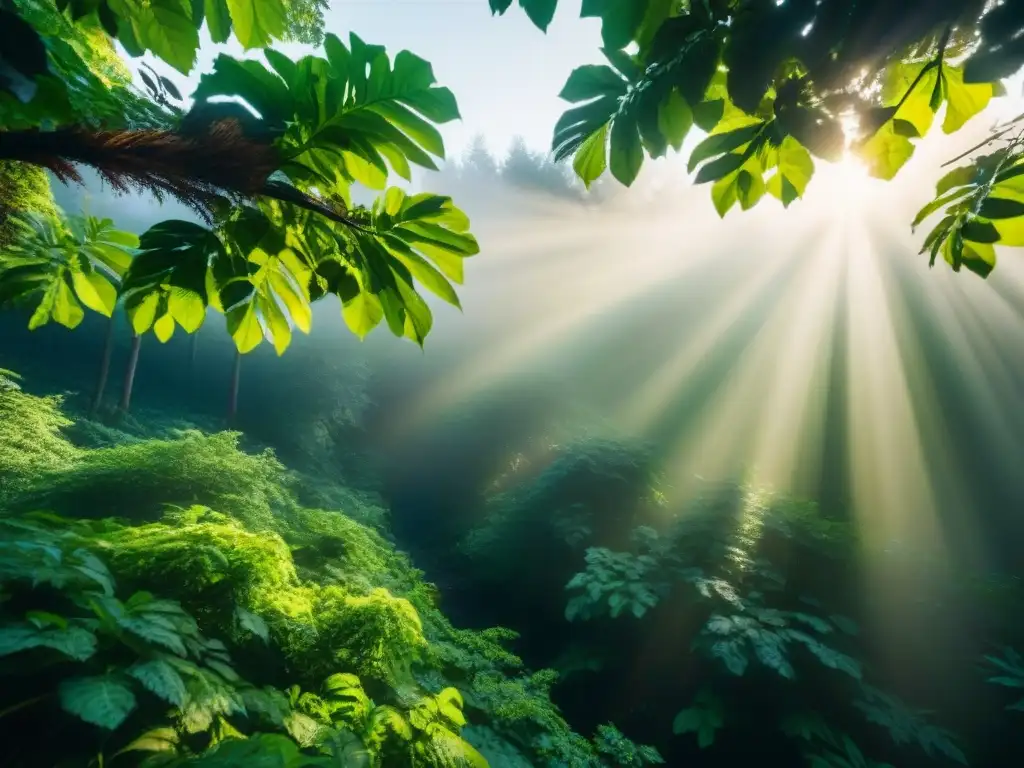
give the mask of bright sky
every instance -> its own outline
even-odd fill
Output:
[[[573,68],[582,64],[602,62],[599,21],[579,18],[580,0],[561,0],[556,17],[546,35],[532,25],[521,10],[515,7],[503,17],[492,17],[487,0],[334,0],[326,18],[326,30],[346,40],[352,30],[368,43],[385,45],[390,56],[405,48],[432,63],[438,83],[454,90],[464,120],[442,127],[450,157],[460,153],[477,133],[485,135],[491,151],[502,155],[516,135],[522,135],[531,149],[548,151],[553,127],[567,105],[556,96]],[[202,72],[208,71],[218,52],[242,53],[236,42],[223,46],[213,46],[204,30],[198,65],[183,92],[191,91]],[[149,63],[178,84],[185,78],[159,62]],[[294,58],[304,53],[304,46],[288,45],[276,47]]]

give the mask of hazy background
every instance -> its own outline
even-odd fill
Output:
[[[483,252],[467,265],[462,312],[433,301],[437,321],[424,351],[379,329],[361,344],[344,328],[335,302],[317,304],[313,334],[279,360],[266,346],[244,361],[240,419],[262,417],[316,378],[327,402],[337,404],[357,390],[367,400],[365,428],[375,446],[403,468],[398,477],[425,498],[431,479],[447,477],[436,464],[456,455],[451,429],[471,417],[505,454],[559,424],[651,440],[664,458],[667,485],[683,495],[693,477],[744,477],[813,499],[836,514],[854,515],[872,544],[912,540],[945,557],[983,565],[1018,562],[1022,539],[1024,388],[1024,276],[1017,251],[1004,249],[989,280],[928,264],[908,223],[930,196],[942,163],[982,137],[995,120],[1022,111],[1018,81],[1010,97],[977,118],[954,139],[934,134],[892,184],[870,181],[854,167],[820,167],[803,200],[786,211],[769,199],[749,213],[714,214],[708,189],[691,187],[679,158],[647,163],[635,190],[593,205],[452,172],[416,178],[415,187],[450,193],[470,215]],[[370,0],[334,3],[326,28],[342,36],[355,29],[365,41],[412,51],[432,62],[439,81],[456,92],[464,120],[444,127],[450,158],[459,159],[479,134],[499,162],[516,135],[537,153],[546,151],[553,126],[565,105],[556,96],[573,66],[600,61],[598,23],[578,18],[579,1],[564,0],[548,35],[540,34],[520,12],[492,19],[484,0]],[[135,390],[138,404],[203,412],[215,422],[226,395],[232,352],[220,316],[212,314],[200,335],[198,368],[188,367],[188,342],[179,335],[166,346],[147,336]],[[104,322],[90,317],[83,333],[48,327],[29,334],[20,317],[0,316],[4,342],[0,364],[38,369],[42,387],[88,390],[99,356]],[[189,216],[181,207],[136,197],[115,198],[91,184],[85,189],[57,189],[58,201],[72,212],[83,209],[140,232],[160,219]],[[208,70],[219,47],[205,42],[196,73]],[[153,63],[186,93],[199,77],[185,78]],[[127,335],[121,333],[115,367],[127,352]]]

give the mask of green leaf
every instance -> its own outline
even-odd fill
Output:
[[[741,169],[737,175],[736,184],[737,189],[736,196],[743,210],[748,210],[754,206],[761,198],[765,191],[765,185],[762,176],[758,173],[752,173],[745,169]]]
[[[204,17],[212,42],[219,44],[226,42],[231,35],[231,16],[226,0],[204,0]]]
[[[203,295],[175,286],[169,290],[168,299],[168,313],[188,334],[195,333],[202,325],[206,316],[206,305]]]
[[[612,174],[619,182],[628,187],[634,182],[638,175],[644,159],[644,154],[639,131],[635,121],[631,116],[620,114],[612,123],[610,138],[609,160],[608,164]]]
[[[761,132],[763,125],[758,123],[738,128],[727,132],[712,134],[698,144],[691,153],[687,167],[690,173],[702,162],[716,156],[731,152],[748,144]]]
[[[937,211],[954,202],[961,199],[967,194],[969,190],[964,188],[956,188],[951,191],[936,198],[923,207],[917,214],[912,223],[912,228],[915,228]],[[956,212],[951,210],[949,213]]]
[[[98,647],[95,635],[83,627],[69,626],[64,628],[44,629],[29,625],[12,625],[0,629],[0,656],[8,655],[33,648],[44,647],[55,650],[68,657],[77,661],[85,661],[93,655]]]
[[[199,42],[198,31],[191,18],[191,5],[183,0],[108,0],[109,7],[121,18],[131,31],[135,42],[142,48],[151,52],[184,74],[188,74],[194,65]]]
[[[186,686],[177,671],[167,661],[160,659],[155,659],[135,664],[128,668],[127,674],[135,678],[150,692],[171,704],[180,707],[184,706],[186,695]]]
[[[749,661],[748,657],[744,654],[741,643],[736,640],[722,640],[714,643],[711,647],[710,651],[712,656],[721,659],[725,664],[730,673],[737,676],[742,676],[746,671]]]
[[[258,637],[265,642],[269,642],[269,628],[265,620],[258,615],[246,610],[240,606],[236,606],[235,613],[236,618],[240,627],[248,632]]]
[[[65,631],[69,626],[66,618],[48,611],[28,611],[25,615],[26,620],[35,627],[43,629],[49,626],[53,626]],[[0,375],[4,375],[2,369],[0,369]]]
[[[286,9],[282,0],[226,0],[236,37],[245,49],[266,47],[275,39],[282,37],[286,28]]]
[[[873,136],[859,147],[858,153],[872,176],[886,180],[891,180],[911,157],[914,151],[914,147],[911,141],[905,137],[896,134],[891,123],[884,126]]]
[[[166,343],[173,335],[175,324],[173,317],[168,313],[162,315],[154,322],[152,327],[154,334],[161,343]]]
[[[192,98],[197,102],[206,101],[214,97],[233,96],[241,98],[260,114],[265,121],[272,125],[282,125],[294,116],[296,108],[295,99],[279,76],[269,70],[261,62],[250,60],[240,60],[221,54],[214,61],[213,71],[203,74]]]
[[[1024,204],[1021,200],[1011,199],[989,196],[983,201],[979,211],[979,215],[988,219],[1006,219],[1018,217],[1024,215]]]
[[[995,266],[996,262],[996,255],[994,247],[990,244],[984,243],[966,242],[964,246],[961,257],[964,265],[973,272],[982,277],[987,277]]]
[[[693,124],[693,113],[685,100],[676,90],[672,90],[661,104],[659,108],[658,119],[658,127],[670,146],[679,151],[685,138]]]
[[[61,682],[59,688],[59,696],[62,707],[68,712],[87,722],[109,730],[115,730],[136,707],[136,699],[130,688],[123,680],[110,676],[71,678]]]
[[[777,149],[776,172],[768,181],[766,186],[768,193],[780,200],[786,208],[796,199],[802,197],[814,172],[814,162],[806,148],[792,137],[787,136]]]
[[[573,70],[559,95],[563,99],[570,102],[581,102],[604,96],[621,96],[626,92],[627,83],[617,72],[608,66],[600,65],[584,65]]]
[[[228,330],[240,354],[247,354],[260,344],[264,338],[263,330],[257,312],[257,303],[254,295],[248,299],[238,303],[227,310],[226,315]]]
[[[379,299],[371,294],[360,292],[357,296],[343,304],[342,314],[345,321],[352,332],[362,339],[381,322],[384,316],[383,308]]]
[[[672,731],[677,735],[682,735],[686,733],[697,733],[699,747],[703,749],[713,744],[717,730],[723,727],[724,721],[721,701],[712,695],[703,692],[695,699],[694,706],[679,712],[673,720]]]
[[[943,64],[942,71],[942,79],[947,105],[946,112],[942,127],[943,131],[948,134],[958,131],[971,118],[983,111],[988,105],[993,95],[993,87],[990,83],[978,84],[965,84],[963,77],[963,69]]]
[[[573,160],[573,168],[577,175],[584,183],[585,187],[589,189],[591,184],[603,174],[607,167],[606,157],[608,133],[608,125],[605,124],[587,138],[578,149]]]
[[[90,309],[108,317],[112,315],[117,299],[117,292],[113,285],[102,275],[91,269],[84,271],[73,269],[71,274],[76,296],[80,302]]]
[[[731,153],[722,156],[702,166],[695,177],[694,183],[700,184],[719,180],[735,172],[744,165],[747,159],[743,154]]]
[[[898,61],[889,67],[885,74],[882,97],[884,104],[893,106],[903,102],[894,116],[914,126],[918,136],[925,136],[931,127],[937,106],[932,104],[933,95],[938,87],[941,96],[941,83],[937,62],[906,62]],[[893,133],[895,131],[891,122],[882,127]]]
[[[183,657],[187,655],[187,651],[180,633],[175,629],[167,626],[165,622],[158,621],[144,615],[136,616],[130,615],[119,618],[117,623],[123,628],[140,638],[172,651],[178,655]]]
[[[524,10],[531,21],[542,31],[546,31],[554,16],[555,10],[557,6],[557,0],[519,0],[519,4]]]
[[[648,2],[632,0],[583,0],[580,17],[596,17],[602,19],[602,39],[605,46],[616,50],[624,48],[634,39],[648,11]]]
[[[976,243],[995,243],[999,241],[1001,236],[999,230],[990,222],[978,219],[974,219],[964,224],[961,229],[962,235],[965,240],[972,241]]]

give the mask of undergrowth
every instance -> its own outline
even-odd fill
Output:
[[[0,697],[1,763],[17,767],[43,761],[116,759],[118,764],[468,766],[579,766],[624,765],[616,755],[657,754],[604,731],[592,741],[572,731],[549,698],[554,672],[529,672],[507,646],[516,633],[501,629],[474,631],[454,628],[438,607],[436,591],[387,538],[377,503],[366,494],[341,488],[329,497],[350,500],[357,511],[308,508],[301,503],[297,480],[270,451],[246,453],[237,433],[206,434],[194,429],[152,438],[96,428],[74,429],[57,398],[38,398],[9,385],[0,390],[0,457],[4,457],[0,503],[0,577],[5,598],[0,615],[0,659],[22,674]],[[65,738],[49,741],[30,759],[16,750],[18,728],[41,729],[63,717]]]

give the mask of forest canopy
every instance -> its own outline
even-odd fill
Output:
[[[461,116],[455,96],[420,56],[324,29],[326,2],[314,0],[0,0],[0,305],[23,313],[31,330],[52,323],[76,330],[91,313],[105,318],[107,338],[89,406],[29,392],[14,372],[0,369],[0,749],[2,764],[411,768],[622,768],[653,765],[805,764],[814,768],[1019,764],[1023,677],[1020,576],[966,570],[931,592],[893,589],[909,649],[881,647],[864,593],[864,561],[875,557],[914,584],[927,582],[935,565],[898,548],[875,553],[841,514],[740,483],[705,484],[694,499],[670,492],[654,449],[622,440],[531,435],[531,450],[503,443],[495,426],[440,449],[429,443],[402,446],[425,460],[403,514],[432,529],[436,569],[473,610],[472,628],[460,628],[441,607],[441,590],[401,552],[385,498],[355,483],[338,454],[360,463],[350,437],[367,395],[357,375],[348,395],[336,369],[260,392],[261,405],[291,399],[244,434],[128,415],[142,337],[196,336],[212,311],[223,315],[234,347],[229,422],[237,405],[241,357],[267,342],[280,355],[312,327],[314,302],[335,295],[346,327],[361,338],[380,325],[422,346],[434,323],[426,292],[458,308],[465,261],[481,250],[464,212],[446,195],[406,192],[414,167],[435,172],[448,160],[441,130]],[[586,189],[611,181],[634,189],[645,162],[696,141],[687,166],[723,215],[773,196],[786,208],[804,195],[817,164],[856,155],[878,179],[895,178],[931,130],[955,133],[1005,92],[1004,81],[1024,64],[1024,12],[1019,3],[960,0],[583,0],[582,15],[600,20],[605,64],[576,68],[560,93],[572,105],[554,128],[552,160],[569,162]],[[995,264],[995,245],[1024,246],[1024,122],[1014,119],[953,164],[915,224],[942,213],[923,246],[930,258],[986,276]],[[196,220],[166,219],[141,232],[55,205],[47,179],[79,184],[84,166],[119,194],[148,193],[189,206]],[[517,142],[501,170],[474,147],[465,172],[570,199],[578,194],[559,168]],[[216,44],[232,40],[259,59],[220,54],[189,95],[143,62],[136,83],[118,50],[193,74],[203,29]],[[117,412],[102,409],[117,318],[124,316],[132,338]],[[531,22],[546,30],[558,0],[518,0]],[[535,427],[514,407],[502,417],[517,436]],[[294,58],[279,47],[290,40],[316,48]],[[360,187],[378,195],[371,205],[354,204]],[[514,0],[490,0],[491,11],[508,13]]]
[[[583,0],[581,16],[600,19],[606,65],[586,65],[573,70],[560,95],[573,105],[555,125],[552,150],[556,159],[571,159],[577,175],[588,185],[608,171],[625,186],[635,182],[646,155],[654,159],[679,148],[692,129],[708,134],[691,151],[687,164],[696,184],[708,184],[720,216],[737,206],[747,211],[767,195],[787,206],[803,196],[818,161],[833,162],[852,152],[876,178],[891,180],[914,154],[916,142],[931,130],[943,108],[942,132],[955,133],[1006,91],[1002,81],[1024,67],[1024,8],[1019,3],[976,0],[641,0]],[[995,266],[995,245],[1024,246],[1024,193],[1018,179],[1024,171],[1023,116],[1005,123],[938,182],[935,199],[918,213],[914,226],[940,211],[943,215],[921,246],[933,265],[940,255],[957,272],[964,266],[984,276]],[[558,0],[519,0],[519,5],[540,29],[548,28]],[[513,0],[489,0],[494,13],[507,13]]]

